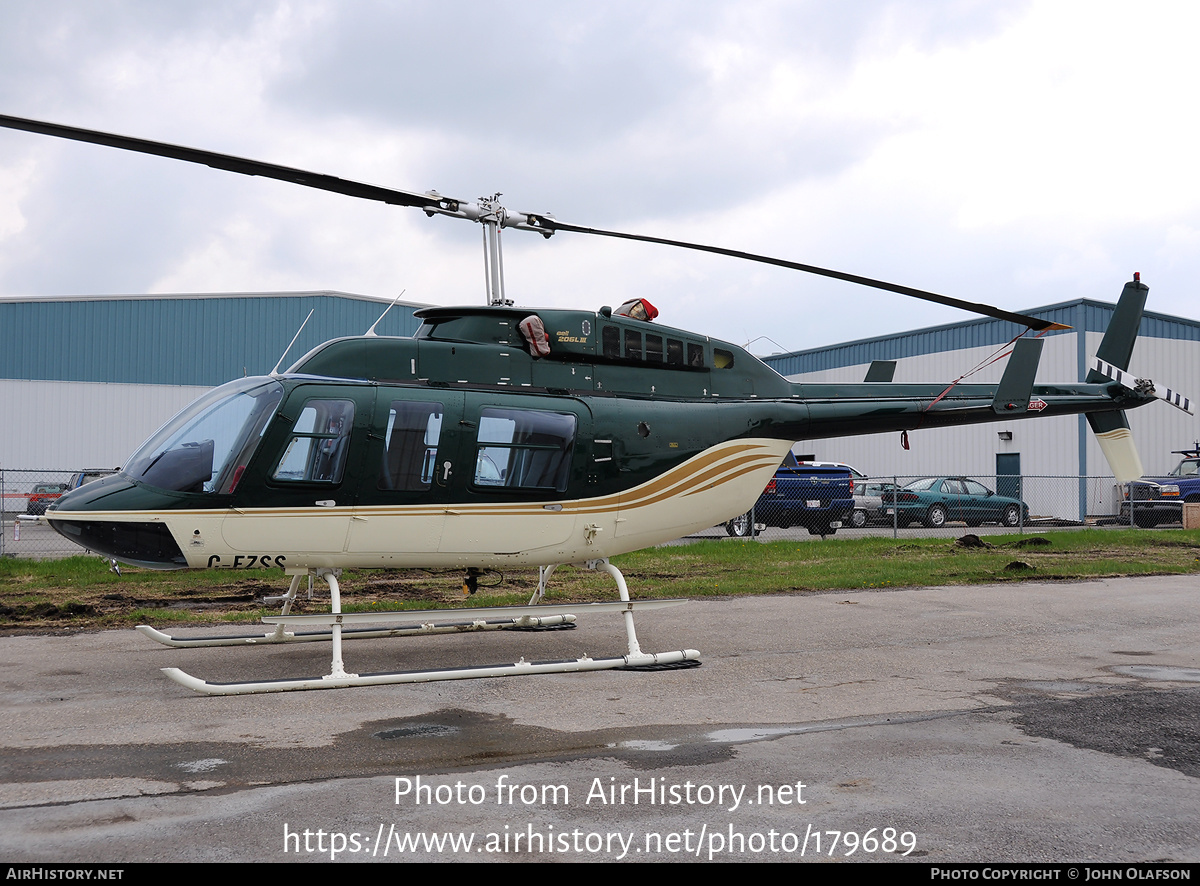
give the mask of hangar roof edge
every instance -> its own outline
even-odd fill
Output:
[[[763,357],[764,362],[781,374],[786,376],[869,363],[873,360],[890,360],[977,347],[1000,345],[1016,337],[1022,328],[1010,322],[982,317],[944,324]],[[1047,333],[1054,335],[1104,331],[1115,304],[1092,299],[1082,298],[1021,311],[1027,314],[1063,323],[1073,328]],[[1200,321],[1145,310],[1139,334],[1148,337],[1200,340]]]
[[[161,300],[166,301],[208,299],[302,298],[321,297],[330,297],[375,303],[385,305],[391,302],[392,298],[330,290],[298,290],[294,291],[176,293],[106,294],[26,295],[0,294],[0,304],[43,302],[100,302]],[[416,308],[429,307],[428,303],[400,300],[397,305]]]

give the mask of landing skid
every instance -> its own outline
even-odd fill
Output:
[[[680,650],[635,658],[630,656],[604,659],[581,658],[572,660],[527,662],[523,659],[513,664],[450,669],[368,674],[346,674],[340,677],[299,678],[270,681],[234,683],[212,683],[198,679],[176,668],[161,669],[166,676],[189,689],[208,695],[233,695],[441,681],[495,677],[637,668],[656,665],[667,666],[689,661],[698,661],[699,653],[695,650]]]
[[[143,625],[138,630],[155,641],[177,648],[331,641],[332,649],[330,673],[321,677],[226,683],[208,683],[177,668],[162,668],[165,675],[186,688],[208,695],[235,695],[523,675],[619,669],[662,670],[699,665],[699,651],[689,649],[650,654],[641,651],[634,628],[634,609],[660,609],[689,602],[685,600],[630,601],[624,576],[606,560],[587,561],[586,568],[608,573],[616,581],[621,601],[578,605],[539,604],[554,566],[542,567],[538,586],[530,605],[459,610],[407,611],[372,613],[342,613],[337,570],[323,569],[294,573],[281,615],[263,618],[264,623],[277,625],[272,633],[198,638],[177,638]],[[574,627],[575,612],[622,613],[629,653],[621,657],[594,659],[586,655],[577,659],[527,662],[524,658],[509,664],[448,669],[365,674],[347,673],[342,661],[342,640],[482,631]],[[331,613],[314,615],[288,615],[304,574],[314,575],[330,585],[332,608]],[[286,631],[285,625],[322,627],[328,630]],[[396,627],[354,627],[359,624],[393,624],[417,622]],[[428,619],[453,615],[457,621],[438,624]]]

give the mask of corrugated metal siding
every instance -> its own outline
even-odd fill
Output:
[[[311,308],[315,313],[284,362],[289,362],[331,337],[363,334],[384,310],[387,302],[342,293],[314,292],[242,295],[34,299],[22,300],[0,299],[0,378],[141,384],[214,386],[244,374],[255,375],[269,373]],[[395,306],[377,329],[381,335],[412,335],[420,323],[411,316],[416,307],[409,303]]]
[[[5,406],[6,432],[0,436],[0,468],[75,470],[87,467],[114,467],[123,463],[136,448],[170,417],[206,391],[206,387],[154,386],[46,381],[0,380],[0,400]]]
[[[994,473],[996,453],[1020,452],[1023,475],[1112,476],[1096,441],[1080,417],[1056,417],[910,432],[910,451],[900,448],[898,433],[798,442],[796,452],[813,453],[821,460],[844,461],[869,474],[883,476],[895,474],[914,476],[965,475],[987,480]],[[1139,374],[1192,395],[1200,374],[1200,323],[1155,314],[1144,319],[1131,367]],[[1129,412],[1130,424],[1147,473],[1159,476],[1174,467],[1180,457],[1171,453],[1200,438],[1200,419],[1163,404],[1151,404]],[[1038,368],[1037,383],[1078,380],[1081,368],[1079,354],[1094,355],[1111,314],[1111,306],[1077,303],[1073,307],[1077,324],[1090,330],[1082,338],[1073,331],[1049,337]],[[952,381],[997,347],[991,344],[980,348],[933,352],[899,360],[896,382]],[[869,364],[865,363],[788,376],[793,382],[861,382]],[[1112,513],[1116,506],[1112,482],[1089,485],[1081,509],[1088,513]],[[1068,514],[1064,499],[1072,490],[1054,487],[1052,502],[1049,491],[1029,491],[1027,499],[1035,513]],[[969,380],[991,382],[999,380],[1005,361],[997,362]],[[997,431],[1012,430],[1013,441],[999,441]],[[1156,337],[1153,332],[1170,333],[1170,337]]]
[[[999,347],[1019,334],[1023,329],[1014,324],[988,318],[983,318],[956,324],[933,327],[763,358],[766,363],[784,376],[805,375],[824,370],[869,363],[874,360],[893,360],[980,347]],[[1024,311],[1030,315],[1071,326],[1078,326],[1082,306],[1085,330],[1089,332],[1104,332],[1115,305],[1084,299]],[[1200,322],[1149,312],[1145,312],[1138,334],[1145,337],[1200,341]],[[1046,333],[1047,339],[1073,332],[1068,330]]]

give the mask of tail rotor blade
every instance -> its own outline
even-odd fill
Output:
[[[1136,392],[1156,397],[1190,415],[1194,414],[1189,397],[1164,386],[1160,388],[1152,380],[1137,378],[1130,373],[1108,363],[1097,356],[1092,359],[1089,371],[1089,379],[1098,374]]]

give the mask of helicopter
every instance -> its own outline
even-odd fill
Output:
[[[140,632],[173,647],[331,641],[330,673],[320,677],[217,684],[168,667],[165,675],[198,693],[239,694],[611,668],[654,669],[698,664],[697,649],[643,653],[635,634],[634,611],[681,604],[682,600],[632,601],[624,577],[610,558],[724,522],[752,505],[796,440],[1081,413],[1086,415],[1118,480],[1142,475],[1124,411],[1162,398],[1187,409],[1187,401],[1127,372],[1148,288],[1137,276],[1127,284],[1085,383],[1034,385],[1043,339],[1024,335],[1059,328],[1049,321],[886,282],[738,250],[568,224],[548,214],[509,212],[496,196],[467,200],[386,188],[202,150],[4,115],[0,126],[171,158],[477,222],[484,226],[488,304],[417,310],[422,325],[411,339],[367,334],[328,340],[280,371],[287,351],[270,375],[237,379],[208,392],[165,424],[131,456],[120,472],[62,496],[43,519],[70,541],[117,561],[155,569],[275,570],[291,578],[280,615],[266,617],[267,634],[181,639],[141,625]],[[643,299],[592,311],[518,307],[504,293],[501,233],[506,227],[550,236],[565,232],[638,240],[774,264],[970,310],[1021,325],[999,384],[802,384],[789,382],[741,346],[656,323],[656,309]],[[624,621],[628,653],[613,657],[362,675],[345,670],[342,639],[504,629],[572,627],[579,612],[618,612]],[[449,568],[465,570],[464,589],[472,593],[485,570],[538,567],[539,584],[528,606],[455,610],[456,621],[437,624],[433,612],[343,613],[338,576],[344,568]],[[608,573],[617,585],[619,601],[568,606],[543,602],[551,574],[564,563]],[[303,578],[329,584],[330,614],[291,615]]]

